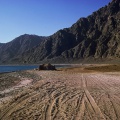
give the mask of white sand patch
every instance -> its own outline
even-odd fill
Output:
[[[20,88],[23,87],[24,87],[30,84],[33,80],[34,79],[23,78],[22,79],[17,85],[10,88],[6,89],[2,91],[0,91],[0,94],[3,94],[8,93],[15,90]]]

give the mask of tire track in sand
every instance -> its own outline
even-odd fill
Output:
[[[79,104],[78,108],[79,106],[79,110],[77,111],[79,111],[76,116],[75,119],[76,120],[82,120],[84,116],[85,106],[85,94],[83,94],[83,97],[81,102],[80,100],[81,104],[81,106],[79,102]]]
[[[84,78],[82,73],[82,81],[83,87],[85,94],[93,109],[96,115],[96,117],[100,120],[106,120],[106,119],[102,113],[99,107],[96,103],[94,99],[91,95],[87,88],[85,81],[85,78]],[[84,99],[84,98],[83,97],[83,99]]]
[[[22,105],[22,103],[23,103],[29,99],[34,97],[38,95],[39,95],[39,93],[37,94],[34,92],[33,91],[30,95],[26,93],[25,96],[23,96],[13,103],[8,107],[5,108],[3,112],[2,110],[0,117],[0,120],[8,120],[10,115],[13,111],[17,109],[18,106]]]
[[[63,96],[67,91],[61,93],[60,91],[58,96],[57,94],[59,93],[55,94],[56,91],[53,91],[50,96],[50,99],[48,104],[46,108],[45,114],[45,118],[43,119],[48,120],[52,120],[52,118],[54,118],[52,114],[52,110],[55,105],[58,104],[58,100],[62,97],[60,96]],[[64,119],[66,120],[66,116],[64,116]],[[57,96],[56,97],[56,95],[57,95]]]

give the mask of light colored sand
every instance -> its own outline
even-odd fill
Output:
[[[26,79],[22,79],[18,84],[19,85],[16,85],[8,89],[6,89],[2,91],[0,91],[0,94],[7,93],[8,93],[14,90],[19,89],[19,88],[24,86],[24,87],[30,84],[33,80],[31,79],[24,78]]]
[[[41,76],[42,79],[38,81],[31,86],[27,85],[29,86],[23,91],[17,95],[16,95],[14,99],[11,100],[5,104],[1,104],[0,109],[0,120],[12,120],[13,118],[16,120],[20,119],[27,120],[120,120],[120,77],[119,72],[117,73],[84,73],[60,71],[34,71],[37,75]],[[23,82],[22,81],[20,85],[25,85],[31,83],[31,81],[27,80]]]
[[[33,80],[34,79],[25,78],[21,78],[21,81],[16,85],[10,88],[6,89],[2,91],[0,91],[0,94],[3,95],[11,92],[19,89],[22,87],[26,87],[26,86],[31,84]],[[2,98],[0,98],[0,104],[4,102],[10,100],[8,99],[12,98],[12,96],[6,96]]]

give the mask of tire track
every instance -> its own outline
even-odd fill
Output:
[[[10,110],[11,110],[18,104],[24,100],[28,98],[28,96],[24,95],[26,96],[24,96],[16,102],[13,103],[13,104],[6,108],[2,111],[1,112],[0,116],[0,120],[5,120],[2,118],[7,117],[8,114]]]
[[[18,108],[16,107],[21,105],[20,104],[28,100],[28,99],[36,96],[40,94],[36,94],[33,92],[32,94],[28,96],[28,93],[27,96],[22,97],[22,98],[15,102],[11,105],[9,105],[11,106],[5,109],[4,108],[4,112],[3,110],[0,117],[0,120],[8,120],[5,118],[9,118],[9,116],[12,112],[14,110]]]
[[[0,115],[0,120],[5,120],[6,117],[7,119],[12,112],[13,111],[18,108],[16,107],[21,105],[20,104],[25,102],[26,101],[31,98],[31,99],[36,97],[37,96],[41,94],[38,92],[36,92],[34,91],[29,94],[29,91],[27,91],[20,97],[19,98],[16,102],[15,100],[13,104],[13,101],[12,104],[8,107],[3,110]],[[25,94],[25,95],[24,96],[24,94]]]
[[[82,103],[79,103],[78,108],[79,106],[78,112],[75,118],[73,119],[76,120],[82,120],[84,116],[85,106],[85,94],[83,94],[82,101],[79,101]]]
[[[45,115],[45,120],[52,120],[51,113],[53,107],[55,103],[56,99],[52,99],[54,100],[50,100],[49,106],[48,104],[46,110]]]
[[[110,78],[111,79],[107,79],[110,77],[107,75],[107,77],[104,75],[100,76],[100,77],[96,75],[95,75],[90,77],[93,77],[91,78],[96,80],[94,80],[97,84],[97,86],[100,86],[104,91],[105,92],[106,90],[106,95],[107,95],[109,100],[112,105],[111,108],[113,111],[113,113],[109,111],[107,114],[110,114],[113,119],[118,119],[116,120],[120,119],[119,108],[120,110],[120,104],[116,104],[117,101],[119,103],[120,102],[120,98],[116,95],[115,96],[116,90],[115,86],[114,88],[115,84],[113,87],[113,84],[115,81],[117,79],[115,79],[111,77]],[[111,80],[113,80],[113,83],[112,82]],[[120,89],[118,88],[117,87],[118,90],[117,91]],[[108,82],[109,80],[110,82],[111,83]],[[115,92],[114,90],[115,88]],[[119,83],[118,84],[119,86]]]
[[[120,107],[119,101],[120,103],[119,91],[117,94],[116,91],[109,94],[109,98],[105,99],[110,89],[110,93],[112,89],[108,87],[113,87],[117,84],[114,85],[111,80],[109,84],[109,77],[104,79],[104,78],[103,74],[102,76],[98,74],[80,74],[82,73],[76,74],[72,74],[72,73],[67,75],[62,73],[58,74],[57,71],[55,74],[51,72],[49,73],[51,74],[45,75],[47,77],[42,81],[40,81],[29,88],[32,88],[28,90],[25,89],[24,93],[28,93],[29,94],[19,97],[21,94],[13,101],[9,105],[8,107],[3,106],[3,110],[0,111],[0,120],[19,119],[23,119],[50,120],[99,120],[120,119],[119,111]],[[24,112],[25,114],[21,113]]]
[[[102,120],[106,120],[106,119],[102,113],[100,109],[96,103],[94,99],[91,95],[86,86],[85,79],[83,76],[83,75],[82,73],[82,78],[83,88],[85,92],[86,96],[93,108],[97,117],[98,117],[98,119]]]
[[[67,91],[62,93],[60,92],[58,96],[58,93],[57,93],[57,96],[56,95],[54,95],[55,90],[50,96],[49,104],[47,105],[47,107],[46,107],[46,111],[45,111],[45,120],[52,120],[52,110],[54,105],[55,106],[56,105],[57,106],[57,109],[58,109],[58,101],[61,99],[62,96],[65,94]],[[55,116],[53,116],[53,119]],[[58,110],[57,110],[58,111]],[[65,118],[64,119],[65,119]]]
[[[120,116],[117,109],[116,110],[117,106],[113,101],[115,100],[112,98],[113,97],[109,95],[111,94],[108,94],[108,98],[109,98],[114,110],[115,114],[115,115],[117,119],[118,120],[120,119]]]

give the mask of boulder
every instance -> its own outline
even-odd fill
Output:
[[[40,65],[38,69],[41,70],[56,70],[55,66],[50,64],[51,63],[47,64],[44,64]]]

